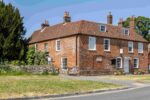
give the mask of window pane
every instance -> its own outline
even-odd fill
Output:
[[[89,50],[96,50],[96,38],[94,37],[89,37]]]
[[[108,51],[110,47],[110,40],[108,39],[104,39],[104,50],[107,50]]]

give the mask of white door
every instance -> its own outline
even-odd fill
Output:
[[[128,58],[124,58],[124,71],[125,73],[129,73],[129,59]]]

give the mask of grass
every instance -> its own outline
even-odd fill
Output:
[[[90,81],[86,81],[72,80],[61,78],[58,76],[53,76],[47,75],[49,76],[32,75],[28,76],[24,75],[20,76],[0,76],[0,98],[3,99],[19,97],[39,96],[51,95],[52,94],[62,94],[69,93],[82,92],[94,90],[101,89],[107,89],[121,87],[121,86],[113,84],[108,83],[96,82]]]
[[[128,80],[140,82],[150,82],[150,75],[122,75],[120,76],[106,76],[103,78],[109,79],[122,80]]]

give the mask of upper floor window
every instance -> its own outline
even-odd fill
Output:
[[[38,44],[36,44],[34,46],[36,52],[38,49]]]
[[[143,53],[143,49],[144,49],[143,43],[138,43],[138,53]]]
[[[110,51],[110,39],[106,39],[105,37],[104,42],[104,51]]]
[[[45,51],[48,51],[48,43],[45,43],[44,46]]]
[[[106,25],[100,25],[100,31],[102,32],[106,32]]]
[[[131,42],[128,42],[128,51],[129,53],[133,53],[133,42],[129,41]]]
[[[134,68],[139,68],[139,59],[138,58],[134,58]]]
[[[123,28],[123,32],[125,36],[129,36],[129,29],[127,28]]]
[[[123,58],[120,57],[116,58],[116,68],[122,68],[122,59]]]
[[[56,51],[60,51],[61,49],[61,44],[60,40],[56,40]]]
[[[88,46],[89,50],[96,50],[96,37],[89,37],[89,41]]]

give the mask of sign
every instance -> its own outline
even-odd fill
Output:
[[[97,57],[96,60],[98,62],[102,62],[102,57]]]

